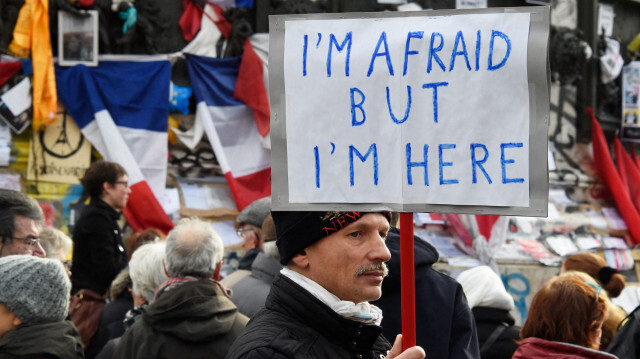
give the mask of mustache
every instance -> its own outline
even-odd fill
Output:
[[[382,271],[383,273],[383,277],[387,277],[388,275],[388,268],[386,264],[384,263],[380,263],[376,264],[372,264],[361,266],[356,270],[356,276],[360,276],[367,272],[372,271]]]

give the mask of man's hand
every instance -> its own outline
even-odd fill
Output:
[[[423,349],[419,346],[415,346],[407,349],[406,351],[402,352],[402,335],[398,334],[392,348],[386,358],[387,359],[425,359],[426,355]]]

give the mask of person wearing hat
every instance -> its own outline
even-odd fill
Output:
[[[285,267],[275,278],[263,309],[256,314],[229,351],[226,359],[253,358],[392,358],[405,359],[426,357],[421,347],[412,347],[402,353],[402,338],[399,334],[393,346],[384,338],[380,324],[383,312],[368,303],[380,297],[382,281],[387,272],[385,262],[389,260],[391,254],[385,245],[385,238],[389,228],[390,212],[299,212],[273,211],[272,215],[275,223],[280,261]]]
[[[0,326],[0,358],[63,358],[67,359],[84,358],[81,338],[73,323],[66,319],[69,303],[70,283],[62,263],[58,260],[21,255],[14,255],[0,258]]]
[[[17,254],[25,254],[40,257],[45,257],[46,253],[40,243],[39,233],[44,217],[42,210],[35,200],[19,192],[7,189],[0,189],[0,257]]]
[[[243,247],[245,254],[239,261],[238,269],[243,270],[250,270],[254,260],[258,254],[263,251],[263,247],[264,241],[262,237],[261,228],[263,221],[271,212],[271,197],[264,197],[253,202],[239,213],[236,219],[238,226],[237,235],[243,239]]]
[[[221,281],[225,287],[230,288],[233,294],[231,299],[238,308],[240,312],[249,317],[253,317],[263,307],[270,290],[272,282],[283,266],[279,262],[280,257],[274,244],[276,238],[275,231],[275,227],[272,216],[268,215],[265,219],[261,228],[261,234],[264,240],[264,252],[260,253],[256,256],[249,274],[230,285],[225,284],[225,280],[235,276],[235,274],[242,271],[237,271]]]
[[[517,349],[520,338],[520,327],[515,325],[515,320],[510,313],[514,308],[514,298],[507,292],[499,274],[493,271],[490,266],[482,265],[471,268],[460,273],[457,278],[463,289],[472,310],[478,333],[478,342],[480,346],[481,358],[510,359]]]

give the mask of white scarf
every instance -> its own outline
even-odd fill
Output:
[[[366,302],[356,304],[351,301],[345,301],[341,300],[336,296],[314,281],[291,269],[284,267],[280,273],[284,275],[299,285],[326,305],[338,314],[347,319],[364,323],[370,325],[380,325],[382,318],[382,311],[377,307]]]

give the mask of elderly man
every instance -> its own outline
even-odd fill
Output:
[[[262,236],[261,229],[262,224],[265,219],[271,212],[271,201],[270,197],[266,197],[253,202],[240,212],[236,220],[238,224],[238,234],[243,240],[243,247],[245,254],[240,260],[238,269],[243,270],[250,270],[253,263],[258,254],[263,251],[264,240]]]
[[[248,318],[238,312],[236,307],[227,297],[214,278],[214,274],[220,267],[223,250],[222,240],[208,223],[197,220],[185,220],[173,229],[167,237],[164,262],[166,271],[170,279],[158,287],[155,293],[155,300],[148,306],[147,311],[122,337],[114,358],[224,358],[231,344],[245,327]]]
[[[41,209],[35,200],[19,192],[6,189],[0,189],[0,257],[17,254],[26,254],[44,258],[46,254],[40,243],[39,236],[39,231],[44,217]]]
[[[390,213],[338,212],[274,212],[272,214],[276,227],[278,248],[282,265],[286,266],[275,278],[264,308],[253,317],[251,322],[232,347],[227,358],[390,358],[406,359],[411,358],[424,358],[424,351],[419,347],[414,347],[402,352],[401,335],[397,337],[393,348],[383,336],[380,324],[382,317],[381,311],[367,302],[380,298],[383,279],[387,272],[384,262],[391,258],[384,241],[389,229]]]

